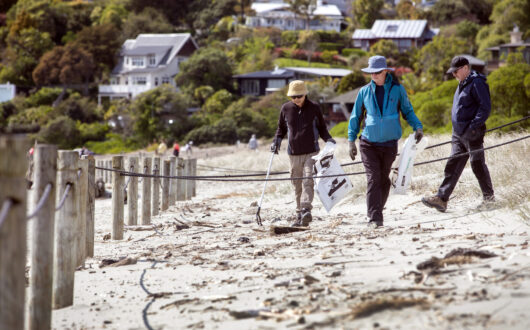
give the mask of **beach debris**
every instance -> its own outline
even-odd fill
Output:
[[[157,224],[159,225],[141,226],[143,225],[137,226],[127,226],[123,227],[127,230],[134,231],[149,231],[154,230],[157,228],[161,228],[164,226],[161,224]]]
[[[103,237],[103,241],[106,241],[111,239],[111,234],[109,233],[105,234]]]
[[[164,305],[159,308],[162,309],[162,310],[175,307],[178,307],[185,304],[194,303],[199,301],[201,299],[197,298],[182,298],[184,299],[179,299]]]
[[[270,229],[271,234],[273,234],[278,235],[291,233],[296,232],[306,231],[310,228],[304,227],[300,227],[280,226],[271,226]]]
[[[314,277],[310,275],[307,274],[303,276],[305,277],[299,277],[286,281],[279,282],[274,284],[275,287],[287,287],[291,285],[291,284],[304,285],[310,285],[317,282],[321,282],[319,280]]]
[[[461,264],[470,263],[473,261],[472,257],[487,258],[496,257],[497,255],[491,252],[483,250],[478,250],[463,248],[457,248],[446,254],[443,258],[433,257],[426,261],[420,263],[415,267],[419,270],[436,269],[444,267],[448,265],[455,264]]]
[[[419,306],[422,308],[426,308],[429,306],[429,302],[424,298],[414,298],[392,297],[384,297],[368,301],[362,302],[352,308],[351,315],[352,318],[355,319],[367,317],[379,312],[390,309],[394,310],[398,310],[409,307],[415,306]]]
[[[248,237],[242,236],[238,238],[238,241],[242,243],[250,243],[250,239]]]
[[[254,318],[260,316],[260,313],[265,312],[270,312],[271,310],[267,308],[263,308],[261,309],[254,309],[239,311],[229,311],[229,315],[235,318],[235,319],[239,319]]]
[[[100,264],[98,268],[108,267],[106,266],[115,267],[136,264],[138,259],[130,257],[125,257],[127,258],[122,258],[117,260],[113,259],[103,259]]]

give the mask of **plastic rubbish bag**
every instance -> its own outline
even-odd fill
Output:
[[[333,206],[337,204],[353,187],[348,177],[346,176],[338,176],[334,177],[316,178],[314,181],[316,193],[321,201],[327,212],[331,210]],[[314,168],[314,172],[317,176],[340,175],[344,175],[344,171],[337,160],[334,156],[335,144],[328,142],[318,155],[312,157],[315,161]]]
[[[400,155],[394,163],[392,167],[391,175],[392,191],[393,194],[406,194],[407,190],[410,185],[413,171],[413,166],[415,158],[420,152],[424,150],[428,143],[426,137],[422,138],[419,143],[415,143],[414,133],[411,133],[403,145],[403,149]]]

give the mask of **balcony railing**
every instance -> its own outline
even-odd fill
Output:
[[[111,95],[115,94],[116,95],[122,95],[127,97],[130,96],[133,98],[140,94],[153,88],[150,83],[145,85],[99,85],[98,88],[99,94]]]

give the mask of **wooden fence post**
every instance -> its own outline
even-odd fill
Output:
[[[138,221],[138,177],[134,176],[130,176],[128,180],[129,183],[127,189],[128,218],[127,225],[137,225]],[[128,171],[138,173],[138,157],[128,157]]]
[[[191,165],[192,176],[196,176],[197,174],[197,159],[195,158],[193,159],[192,160],[192,167]],[[195,197],[196,195],[196,189],[197,181],[198,180],[194,179],[190,182],[192,182],[192,196]]]
[[[159,214],[160,200],[160,178],[153,178],[152,181],[152,215],[155,216]],[[160,158],[161,157],[153,157],[153,174],[158,176],[161,175]]]
[[[0,222],[0,328],[22,330],[24,326],[25,294],[26,237],[26,189],[25,172],[27,168],[26,152],[30,146],[25,136],[19,135],[5,135],[0,137],[0,175],[0,210],[6,201],[10,198],[13,202],[2,225]]]
[[[54,237],[56,190],[57,160],[57,147],[53,145],[38,144],[34,151],[35,175],[35,186],[36,198],[35,202],[38,202],[49,184],[51,188],[47,199],[32,221],[32,227],[33,239],[31,245],[30,288],[28,302],[27,329],[51,329],[52,300]]]
[[[176,200],[179,201],[184,201],[186,198],[186,180],[184,179],[178,178],[176,184],[177,182],[177,189]],[[185,167],[186,163],[185,159],[181,158],[177,158],[177,176],[181,177],[185,175]]]
[[[113,172],[113,181],[112,204],[112,218],[113,220],[112,239],[117,240],[123,239],[124,219],[124,194],[123,190],[124,186],[124,177],[118,172]],[[123,156],[112,156],[112,166],[113,170],[119,170],[123,171]]]
[[[175,178],[169,180],[169,199],[168,201],[169,205],[174,205],[176,201],[176,194],[177,182]],[[170,163],[170,176],[174,177],[176,174],[176,158],[175,156],[171,156],[169,157]]]
[[[147,225],[151,223],[150,218],[151,220],[151,178],[147,177],[143,177],[142,180],[142,225]],[[152,159],[147,157],[143,159],[143,174],[151,174],[151,163]]]
[[[169,179],[167,178],[163,178],[162,181],[162,198],[161,211],[164,211],[168,209],[169,203]],[[170,172],[170,161],[168,160],[164,160],[163,163],[163,175],[165,176],[169,176]]]
[[[191,200],[193,195],[193,185],[192,180],[188,179],[186,179],[186,200]],[[185,175],[188,176],[192,176],[193,171],[192,168],[193,164],[193,160],[188,158],[186,160]]]
[[[74,274],[76,266],[76,257],[75,230],[78,219],[78,196],[75,192],[78,181],[77,175],[79,154],[75,151],[60,150],[58,153],[57,170],[57,200],[60,202],[66,190],[70,189],[66,197],[62,206],[56,214],[55,225],[54,250],[53,297],[53,308],[56,309],[64,308],[73,304],[74,280]]]
[[[95,193],[96,189],[95,176],[95,161],[93,156],[88,156],[88,199],[87,204],[86,227],[86,257],[94,257],[94,246],[95,224]]]
[[[86,231],[87,226],[86,221],[87,217],[88,189],[88,159],[80,159],[78,162],[78,167],[81,172],[79,177],[77,186],[79,195],[78,204],[79,202],[79,210],[77,226],[77,230],[75,231],[77,246],[76,262],[76,266],[84,266],[84,262],[86,258]]]

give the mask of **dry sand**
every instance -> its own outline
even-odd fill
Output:
[[[270,225],[287,225],[294,214],[293,193],[289,181],[269,182],[261,211],[264,227],[257,226],[254,220],[263,182],[197,182],[197,196],[190,201],[179,202],[161,215],[152,218],[153,227],[143,231],[127,230],[123,241],[102,240],[111,230],[111,200],[97,200],[95,258],[86,260],[86,269],[76,271],[74,306],[53,311],[53,329],[281,329],[341,329],[373,328],[390,329],[530,329],[530,323],[530,212],[528,158],[530,142],[526,141],[489,151],[487,157],[498,201],[494,210],[476,210],[481,200],[479,187],[468,165],[445,214],[421,205],[421,196],[434,192],[442,179],[444,162],[416,168],[412,188],[408,195],[391,195],[384,211],[385,225],[384,229],[370,230],[366,228],[365,175],[351,177],[355,190],[327,214],[315,195],[312,223],[308,231],[279,235],[270,234]],[[265,170],[270,156],[265,145],[255,153],[242,147],[223,147],[221,154],[202,150],[198,175],[229,174],[225,172],[206,171],[201,165],[260,171]],[[137,263],[118,267],[98,267],[103,259],[127,258],[135,258]],[[419,161],[449,155],[449,145],[423,152]],[[283,149],[273,164],[273,170],[288,170],[288,159]],[[339,140],[337,155],[341,163],[349,162],[346,140]],[[490,136],[485,145],[509,140],[514,136]],[[362,165],[344,167],[346,172],[363,171]],[[444,257],[456,249],[473,249],[475,256],[467,250],[456,250],[456,256]],[[496,254],[489,258],[482,258],[475,252]],[[433,257],[442,259],[417,266]],[[449,139],[445,136],[429,144]]]

